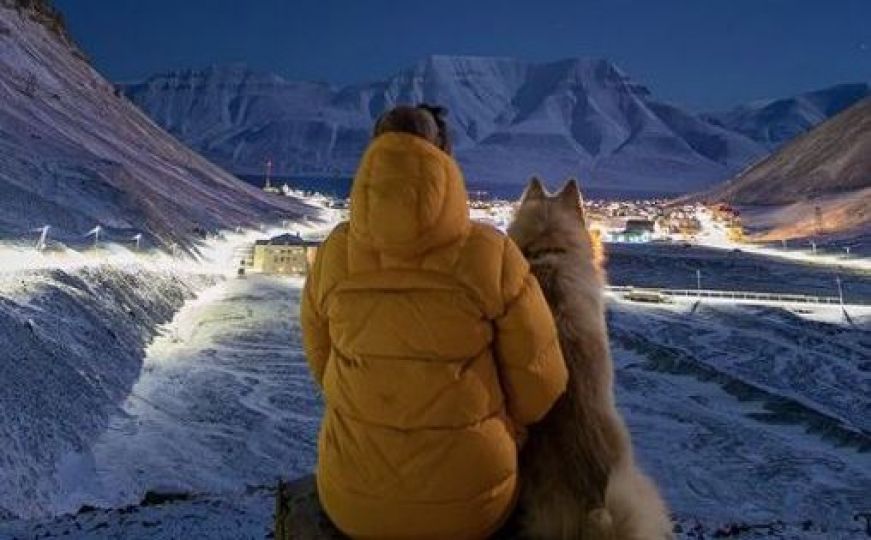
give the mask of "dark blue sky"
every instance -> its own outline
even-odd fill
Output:
[[[509,56],[532,60],[551,60],[574,56],[605,57],[617,63],[633,78],[649,86],[657,96],[697,109],[723,108],[758,98],[784,96],[837,83],[871,80],[871,0],[428,0],[55,0],[66,16],[73,34],[105,75],[115,80],[138,80],[156,71],[238,61],[291,78],[348,83],[382,78],[429,54],[463,54]]]

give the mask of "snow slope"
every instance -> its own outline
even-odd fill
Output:
[[[374,120],[383,110],[397,103],[437,102],[448,108],[458,155],[470,182],[520,184],[535,172],[555,180],[576,174],[589,186],[614,189],[685,192],[722,179],[768,151],[761,145],[740,134],[716,126],[675,106],[660,103],[613,64],[605,60],[571,59],[545,63],[532,63],[506,58],[455,56],[432,56],[382,81],[341,87],[320,83],[292,82],[272,74],[256,73],[240,65],[158,74],[142,82],[123,85],[126,94],[160,125],[217,163],[239,174],[261,174],[266,160],[272,158],[278,174],[324,174],[350,176],[369,137]]]
[[[49,269],[0,276],[0,368],[0,514],[30,515],[45,512],[55,497],[63,497],[60,478],[65,461],[71,455],[89,447],[94,437],[106,430],[109,417],[126,397],[140,374],[145,346],[155,334],[159,325],[169,320],[177,309],[196,292],[214,281],[211,277],[181,274],[155,268],[100,266],[86,266],[75,270]]]
[[[99,223],[105,228],[105,237],[127,240],[135,233],[144,233],[146,245],[166,245],[174,241],[188,246],[192,236],[204,232],[299,216],[307,207],[295,200],[269,196],[245,184],[216,167],[161,130],[92,69],[74,45],[38,21],[34,8],[15,9],[18,0],[1,0],[0,5],[0,238],[32,237],[32,228],[52,224],[52,238],[69,243],[85,243],[84,234]]]

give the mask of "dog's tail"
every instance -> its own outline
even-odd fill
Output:
[[[590,532],[584,538],[608,540],[668,540],[673,538],[673,527],[665,504],[652,481],[632,463],[626,463],[612,470],[606,490],[604,508],[594,510],[587,515],[587,523],[583,526]]]

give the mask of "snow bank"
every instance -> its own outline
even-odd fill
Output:
[[[127,396],[139,375],[146,345],[155,335],[160,324],[167,322],[186,300],[215,281],[214,277],[133,266],[103,266],[84,266],[73,270],[45,269],[5,276],[0,283],[0,348],[4,353],[0,360],[0,498],[0,514],[37,515],[48,511],[56,492],[58,468],[68,454],[80,452],[89,446],[91,439],[106,429],[110,415]]]

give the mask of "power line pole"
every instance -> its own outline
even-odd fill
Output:
[[[820,236],[823,232],[823,220],[822,211],[820,206],[815,206],[815,223],[814,221],[815,236]]]
[[[839,302],[842,309],[844,309],[844,297],[842,283],[840,276],[836,274],[835,278],[838,291]]]

